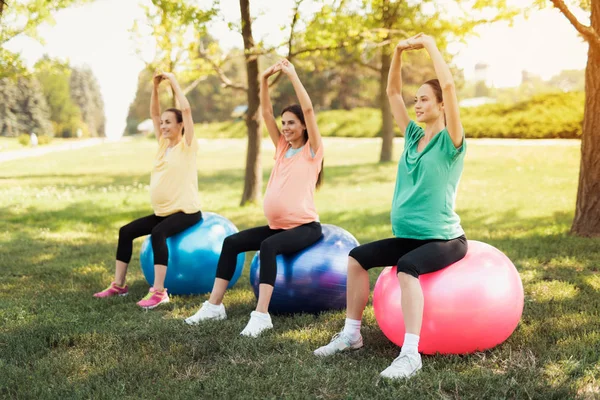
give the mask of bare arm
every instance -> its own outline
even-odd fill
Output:
[[[444,105],[444,109],[446,117],[446,126],[455,147],[457,148],[462,145],[463,137],[463,128],[460,119],[460,114],[459,107],[454,80],[450,70],[442,55],[436,45],[434,39],[426,35],[420,34],[415,37],[417,41],[421,42],[423,46],[428,52],[432,60],[436,74],[441,86]]]
[[[161,74],[155,73],[153,80],[153,87],[151,96],[150,111],[151,118],[153,122],[154,129],[157,140],[160,141],[161,134],[160,125],[160,106],[158,96],[158,87],[163,78]]]
[[[316,117],[311,100],[307,92],[299,78],[292,63],[284,59],[281,63],[281,69],[289,78],[293,86],[303,112],[308,133],[310,146],[312,150],[316,153],[322,143],[321,136],[318,127]]]
[[[410,120],[402,95],[401,59],[403,50],[407,49],[406,41],[402,41],[395,48],[390,67],[386,92],[389,100],[393,116],[397,124],[403,133],[405,132]]]
[[[184,138],[187,145],[190,146],[195,138],[194,133],[194,125],[192,117],[191,109],[190,105],[174,75],[171,73],[163,73],[163,76],[168,79],[173,89],[175,95],[179,103],[182,114],[182,116],[184,127]]]
[[[269,134],[276,148],[281,134],[275,119],[272,105],[269,94],[268,78],[272,75],[281,70],[280,64],[278,63],[268,68],[261,77],[260,99],[261,109],[261,113]]]

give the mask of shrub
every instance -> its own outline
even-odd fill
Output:
[[[520,102],[509,104],[489,104],[476,107],[461,108],[461,121],[468,137],[489,138],[580,138],[582,133],[583,110],[585,94],[581,92],[569,92],[538,95]],[[347,137],[374,137],[381,136],[381,111],[373,108],[356,108],[351,110],[331,110],[318,112],[317,119],[322,136]],[[222,122],[195,124],[195,133],[198,137],[209,138],[246,138],[246,127],[244,121],[227,121]],[[409,114],[414,119],[414,108],[410,107]],[[399,129],[395,127],[396,136],[401,136]],[[263,123],[263,135],[268,135]]]

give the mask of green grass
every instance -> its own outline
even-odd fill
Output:
[[[526,295],[523,319],[514,334],[503,344],[489,351],[465,356],[426,356],[423,371],[409,382],[382,382],[377,377],[399,351],[378,329],[371,306],[367,309],[363,330],[365,349],[323,360],[313,358],[312,350],[328,341],[343,325],[344,312],[274,317],[275,329],[256,341],[238,336],[255,304],[246,269],[238,284],[225,297],[229,320],[196,327],[186,326],[181,319],[194,313],[207,296],[174,296],[172,303],[151,312],[140,311],[134,303],[149,289],[139,269],[140,240],[136,242],[129,276],[130,297],[99,301],[90,295],[111,282],[118,228],[133,219],[151,213],[147,188],[155,143],[147,140],[114,143],[0,164],[0,397],[20,399],[111,398],[142,399],[277,398],[546,399],[600,398],[600,240],[571,237],[568,232],[573,214],[579,162],[579,146],[524,146],[471,141],[457,204],[468,238],[487,242],[506,252],[521,273]],[[361,243],[391,236],[389,214],[396,164],[378,164],[379,140],[326,139],[325,184],[316,197],[322,222],[337,224],[354,234]],[[261,206],[238,207],[242,189],[245,140],[202,140],[198,166],[203,209],[225,215],[241,229],[264,223]],[[272,162],[273,146],[266,139],[262,155],[265,185]],[[394,152],[398,156],[402,144],[398,142]],[[372,271],[373,284],[379,271]]]
[[[10,151],[14,150],[18,150],[27,148],[27,146],[24,146],[18,142],[18,139],[14,137],[1,137],[0,135],[0,152]]]

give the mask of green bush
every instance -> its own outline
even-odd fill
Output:
[[[30,135],[28,134],[22,134],[18,136],[18,141],[21,145],[25,146],[29,146],[30,144]],[[38,138],[38,145],[45,145],[50,143],[51,141],[51,137],[47,135],[40,135],[36,138]]]
[[[477,107],[461,109],[461,119],[467,136],[471,137],[506,138],[581,138],[582,130],[583,112],[585,97],[584,92],[570,92],[539,95],[525,101],[507,105],[501,104],[490,104]]]
[[[22,134],[18,136],[18,143],[24,146],[28,146],[30,143],[30,135],[26,134]]]
[[[38,137],[38,144],[41,145],[46,145],[50,143],[52,139],[50,136],[46,135],[41,135],[39,136]]]
[[[508,104],[489,104],[476,107],[461,108],[461,121],[468,137],[487,138],[581,138],[585,94],[581,92],[570,92],[539,95],[518,103]],[[322,136],[345,137],[376,137],[381,135],[381,110],[370,108],[356,108],[351,110],[333,110],[318,112],[317,119]],[[244,121],[227,121],[222,122],[195,124],[195,136],[207,138],[246,138],[246,127]],[[409,115],[414,119],[414,109],[410,108]],[[401,136],[399,129],[395,127],[396,136]],[[268,135],[263,124],[263,135]]]

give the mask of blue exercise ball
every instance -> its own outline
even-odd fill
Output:
[[[211,291],[215,280],[217,265],[225,237],[238,232],[236,226],[226,218],[217,214],[209,212],[203,212],[203,218],[195,225],[167,239],[167,244],[169,252],[167,272],[165,286],[171,294],[183,295],[192,294],[203,294]],[[154,280],[154,260],[150,234],[144,242],[141,249],[140,260],[144,277],[151,286]],[[240,277],[246,256],[242,253],[238,255],[235,273],[228,287],[233,286]]]
[[[323,235],[316,243],[296,253],[277,256],[277,274],[272,297],[269,308],[269,312],[276,313],[317,313],[328,310],[344,309],[346,305],[346,288],[348,253],[360,243],[347,231],[334,225],[322,224]],[[260,252],[257,252],[252,262],[250,272],[250,282],[258,299],[260,261],[259,256]]]

